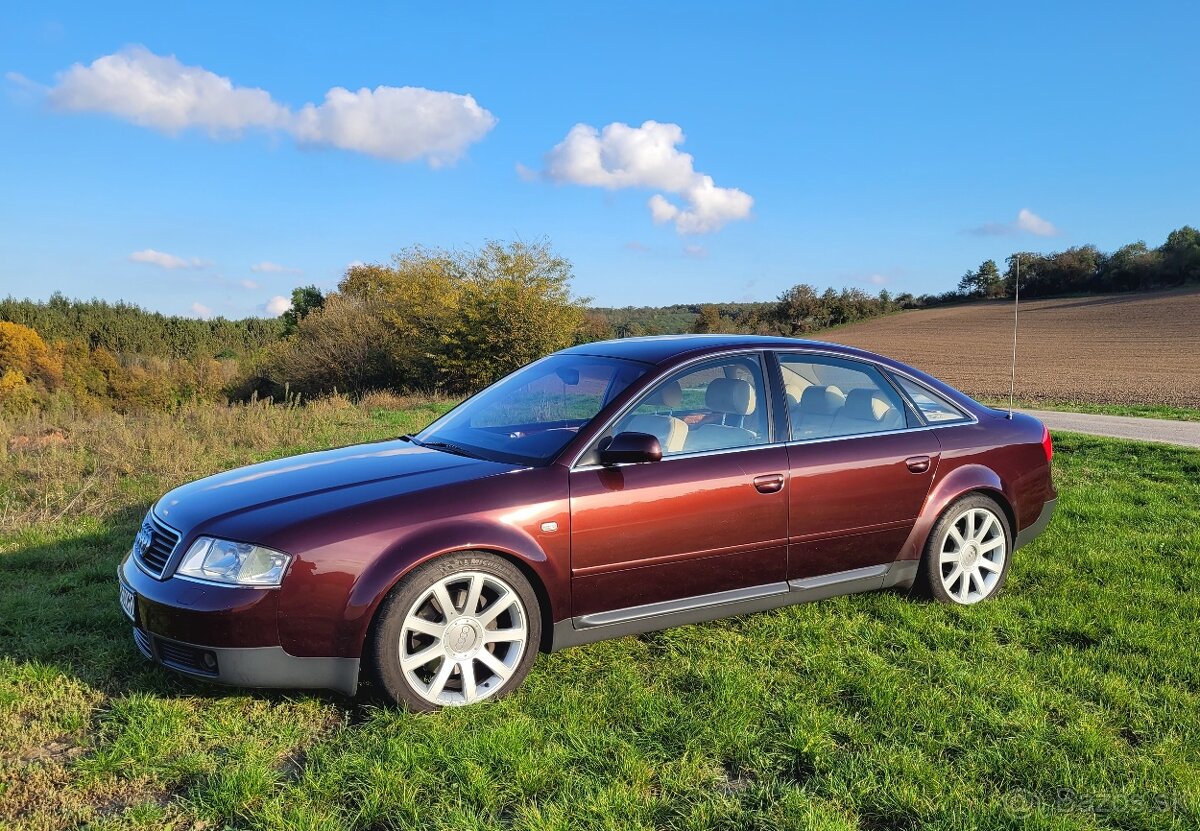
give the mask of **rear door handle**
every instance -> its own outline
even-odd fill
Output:
[[[915,474],[920,474],[928,471],[931,463],[930,457],[922,455],[908,458],[905,463],[910,471]]]
[[[761,493],[768,494],[779,492],[783,487],[785,480],[783,474],[770,474],[755,477],[753,480],[754,487]]]

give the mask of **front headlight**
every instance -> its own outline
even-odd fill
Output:
[[[291,559],[290,555],[252,544],[236,542],[207,537],[199,537],[191,545],[177,570],[178,575],[224,584],[261,587],[276,587],[280,585],[284,573]]]

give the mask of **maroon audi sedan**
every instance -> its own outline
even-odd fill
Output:
[[[120,596],[138,647],[147,657],[190,676],[244,686],[334,689],[353,695],[365,673],[391,700],[421,711],[493,698],[517,687],[539,652],[867,590],[908,589],[947,603],[974,604],[1001,591],[1015,551],[1043,531],[1055,508],[1049,433],[1035,418],[991,410],[922,372],[875,354],[833,344],[748,336],[683,336],[628,339],[576,346],[536,361],[478,393],[416,435],[297,456],[229,471],[174,489],[153,506],[120,570]]]

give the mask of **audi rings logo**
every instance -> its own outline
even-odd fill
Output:
[[[144,522],[134,541],[133,548],[135,556],[142,556],[152,543],[152,528],[149,522]]]

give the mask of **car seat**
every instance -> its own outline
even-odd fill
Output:
[[[833,435],[833,427],[835,416],[845,405],[846,397],[837,386],[811,385],[803,391],[798,406],[791,411],[792,421],[792,439],[818,438]]]
[[[903,414],[879,390],[868,388],[857,388],[849,391],[844,407],[838,412],[833,421],[833,435],[843,435],[877,432],[904,428],[906,424]]]
[[[722,423],[706,423],[690,431],[684,444],[684,450],[688,452],[746,446],[758,443],[759,438],[757,434],[741,425],[744,417],[755,413],[756,397],[754,388],[749,381],[735,378],[715,378],[708,385],[705,395],[705,407],[711,411],[722,415]],[[728,423],[731,415],[737,418],[737,424]]]
[[[690,428],[685,421],[669,414],[634,414],[623,426],[623,431],[644,433],[652,435],[658,439],[664,454],[682,452]],[[646,404],[662,406],[672,410],[681,406],[683,398],[680,384],[676,381],[668,381],[646,400]]]

